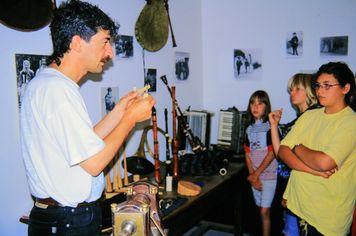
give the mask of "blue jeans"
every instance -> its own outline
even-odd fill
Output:
[[[323,236],[316,228],[312,226],[304,220],[298,218],[299,228],[300,236]]]
[[[71,207],[63,207],[49,206],[45,209],[35,206],[31,209],[28,231],[28,236],[55,235],[72,236],[76,235],[81,236],[89,235],[91,236],[100,235],[101,231],[102,217],[101,213],[101,209],[99,205],[99,200],[91,204],[83,206],[79,206],[75,208]]]
[[[284,212],[284,221],[285,223],[283,231],[284,234],[290,236],[299,236],[299,229],[298,218],[292,213],[286,210]]]

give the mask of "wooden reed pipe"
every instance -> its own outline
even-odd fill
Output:
[[[157,183],[158,184],[162,183],[161,182],[160,169],[159,152],[158,135],[157,116],[156,110],[155,107],[152,107],[152,125],[153,131],[152,129],[153,134],[154,148],[154,176]]]
[[[173,103],[174,101],[175,111],[178,112],[177,120],[178,119],[180,120],[179,124],[181,127],[188,141],[191,146],[194,153],[197,153],[206,150],[206,148],[198,137],[194,135],[186,120],[184,119],[184,115],[180,108],[176,99],[172,95],[172,90],[170,86],[168,85],[168,81],[165,75],[159,77],[166,86],[171,96],[172,100]]]
[[[175,86],[173,86],[171,87],[172,105],[172,119],[173,123],[172,127],[173,133],[172,152],[173,160],[173,176],[176,180],[179,179],[179,173],[178,152],[179,144],[177,138],[177,123],[176,125],[177,117],[176,109],[175,96]]]
[[[117,164],[117,174],[118,186],[118,190],[123,187],[122,179],[121,174],[121,172],[120,167],[121,169],[120,161],[120,157],[118,153],[117,156],[118,157]]]
[[[176,41],[175,38],[173,31],[173,30],[170,17],[169,10],[168,0],[165,0],[165,6],[167,13],[168,18],[169,26],[171,32],[172,44],[173,47],[177,47]]]
[[[112,166],[112,162],[111,160],[109,164],[106,168],[105,174],[106,186],[106,192],[110,193],[113,192],[113,189],[110,176],[110,169]]]
[[[126,156],[126,144],[124,141],[123,146],[123,151],[122,156],[123,154],[124,171],[124,185],[127,186],[129,184],[128,177],[127,165]]]
[[[118,183],[118,173],[117,169],[118,163],[118,156],[116,153],[113,160],[113,187],[114,192],[117,192],[119,188]]]
[[[170,147],[169,149],[170,144],[168,143],[170,143],[168,131],[168,112],[167,108],[164,109],[165,121],[165,131],[166,147],[166,160],[170,160]]]

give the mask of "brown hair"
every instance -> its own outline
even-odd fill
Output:
[[[253,124],[255,121],[251,111],[250,105],[257,99],[261,102],[265,104],[266,106],[264,114],[262,116],[263,123],[268,121],[268,116],[271,111],[271,106],[269,97],[267,93],[268,92],[266,92],[262,90],[256,90],[251,96],[249,100],[247,111],[248,117],[248,124]]]

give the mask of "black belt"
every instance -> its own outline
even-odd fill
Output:
[[[64,206],[52,198],[34,198],[35,200],[35,202],[46,205],[51,206],[60,207],[64,207]],[[88,206],[95,204],[98,200],[91,202],[82,202],[77,205],[77,207]]]

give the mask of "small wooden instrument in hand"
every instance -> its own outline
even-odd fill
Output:
[[[133,91],[136,91],[140,96],[145,94],[150,88],[151,87],[149,84],[139,89],[138,90],[134,87]]]

